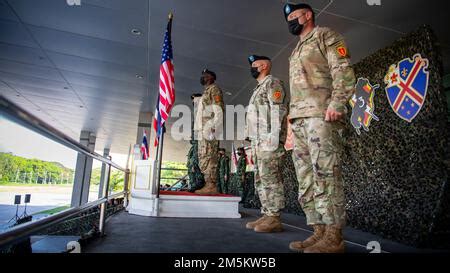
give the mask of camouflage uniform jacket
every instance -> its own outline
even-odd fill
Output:
[[[223,95],[221,90],[216,84],[212,84],[206,87],[201,98],[199,102],[194,125],[194,131],[203,131],[208,122],[210,128],[222,128],[223,122],[223,114],[224,108]],[[213,111],[213,116],[209,111]],[[211,109],[207,109],[207,107],[212,107]],[[207,111],[204,113],[202,112]]]
[[[237,179],[241,179],[242,176],[245,175],[246,171],[246,157],[244,156],[240,156],[238,162],[237,161],[236,176],[239,178]],[[244,181],[240,181],[243,183],[244,183]]]
[[[346,104],[354,92],[354,88],[356,80],[353,70],[350,63],[350,56],[342,36],[328,28],[320,27],[315,27],[306,37],[299,42],[289,58],[290,64],[290,90],[291,96],[289,118],[291,119],[309,117],[324,117],[328,107],[342,113],[346,113]]]
[[[272,148],[268,150],[275,150],[280,144],[285,142],[287,133],[287,128],[286,117],[288,109],[288,99],[282,81],[268,74],[262,81],[260,81],[253,91],[253,95],[250,99],[246,119],[246,136],[250,139],[252,143],[257,145],[262,144]],[[271,128],[273,124],[277,128]]]
[[[230,165],[229,167],[230,161],[229,163],[230,159],[227,155],[223,155],[225,156],[221,156],[219,160],[219,177],[222,178],[225,176],[229,177],[230,169]]]

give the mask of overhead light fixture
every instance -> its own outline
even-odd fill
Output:
[[[138,74],[135,75],[137,79],[143,79],[143,76]]]
[[[141,35],[142,34],[140,30],[138,29],[132,29],[131,32],[133,35]]]
[[[231,96],[233,94],[230,92],[225,92],[226,95]]]

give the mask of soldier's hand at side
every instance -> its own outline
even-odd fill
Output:
[[[227,180],[227,176],[225,174],[224,179],[225,180]]]
[[[327,109],[325,116],[325,121],[332,122],[337,121],[343,118],[343,114],[334,110],[329,108],[330,109]]]

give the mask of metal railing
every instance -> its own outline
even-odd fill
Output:
[[[47,123],[43,121],[7,99],[0,94],[0,113],[6,116],[11,120],[21,125],[69,148],[83,154],[88,157],[98,160],[105,164],[105,182],[102,189],[103,197],[91,202],[84,204],[80,206],[71,208],[47,217],[20,225],[12,228],[5,232],[0,234],[0,246],[8,245],[19,241],[50,226],[54,225],[76,215],[89,210],[100,205],[99,230],[100,234],[104,235],[104,230],[106,214],[106,201],[123,196],[124,198],[124,207],[127,203],[128,193],[128,182],[130,178],[130,170],[122,167],[99,154],[89,150],[88,148]],[[111,166],[125,173],[124,188],[122,192],[111,195],[109,195],[109,186]]]
[[[161,171],[181,171],[186,172],[186,174],[182,176],[170,176],[172,177],[165,176],[160,178],[160,180],[176,180],[175,183],[179,182],[180,180],[184,179],[188,176],[187,171],[188,173],[188,169],[172,168],[167,168],[163,167],[162,166]]]

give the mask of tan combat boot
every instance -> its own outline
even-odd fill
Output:
[[[334,225],[327,225],[325,229],[325,233],[323,237],[320,241],[313,245],[304,249],[304,253],[344,253],[345,250],[343,237],[342,234],[342,229]]]
[[[257,225],[263,221],[264,221],[264,219],[268,216],[264,215],[263,216],[259,218],[255,221],[249,222],[246,224],[246,228],[249,229],[254,229],[256,226]]]
[[[255,226],[254,230],[255,232],[266,233],[279,232],[283,231],[283,229],[281,221],[280,216],[266,216],[265,219]]]
[[[319,241],[324,236],[325,230],[325,225],[321,224],[316,224],[318,225],[313,225],[314,232],[312,236],[308,237],[306,240],[302,241],[297,241],[291,242],[289,246],[290,250],[298,252],[303,252],[304,249],[313,245]]]
[[[205,185],[201,189],[197,190],[194,192],[195,194],[204,195],[208,195],[219,194],[218,190],[217,192],[217,187],[215,182],[210,180],[206,181],[205,180]]]

